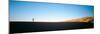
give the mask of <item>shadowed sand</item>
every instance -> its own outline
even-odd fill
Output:
[[[64,30],[77,29],[89,28],[93,28],[93,23],[89,22],[90,23],[80,22],[75,23],[77,22],[60,22],[54,23],[56,22],[52,23],[54,22],[10,22],[10,33],[16,33],[29,32],[34,32],[47,31],[53,31],[60,30]]]
[[[81,18],[69,20],[65,20],[64,22],[35,22],[21,21],[10,21],[10,33],[16,33],[29,32],[34,32],[47,31],[53,31],[60,30],[64,30],[77,29],[89,28],[93,28],[94,26],[93,21],[93,17],[85,17]]]

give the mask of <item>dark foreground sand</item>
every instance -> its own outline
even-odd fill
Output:
[[[10,33],[18,33],[31,32],[35,32],[48,31],[52,31],[61,30],[65,30],[78,29],[91,28],[93,28],[93,23],[89,23],[77,22],[55,22],[57,23],[53,22],[10,22]]]

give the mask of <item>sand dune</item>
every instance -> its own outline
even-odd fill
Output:
[[[84,17],[82,18],[73,19],[69,20],[65,20],[64,22],[87,22],[85,23],[93,22],[93,17]]]

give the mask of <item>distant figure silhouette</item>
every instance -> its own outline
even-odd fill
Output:
[[[32,20],[34,23],[34,18]]]

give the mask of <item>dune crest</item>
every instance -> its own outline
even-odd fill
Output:
[[[68,20],[63,21],[65,22],[87,22],[85,23],[93,22],[94,18],[92,17],[84,17],[80,18]]]

